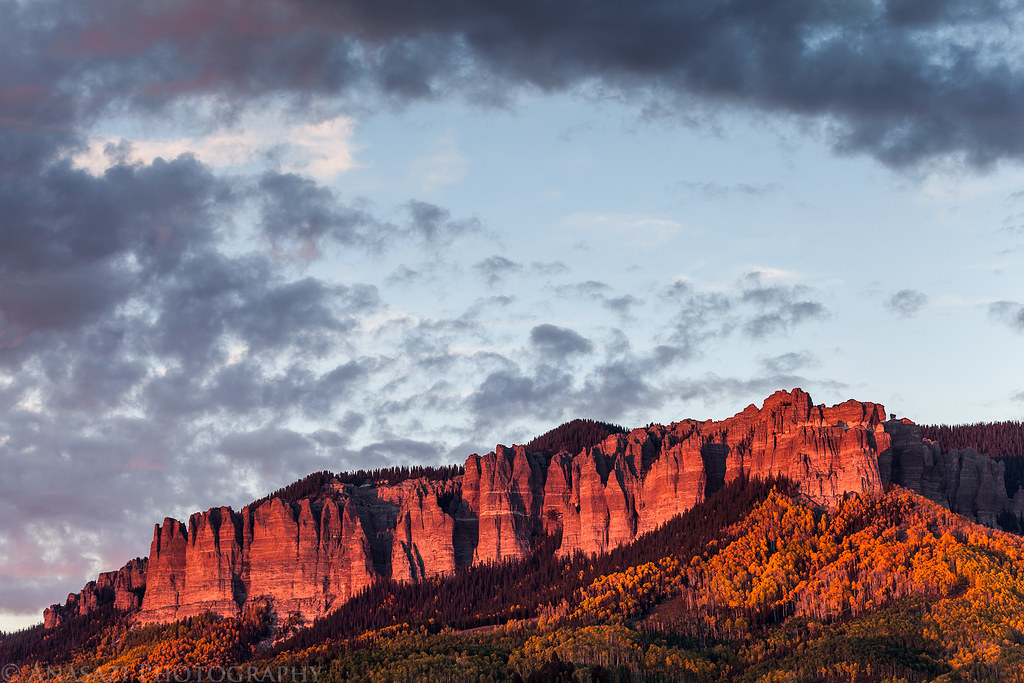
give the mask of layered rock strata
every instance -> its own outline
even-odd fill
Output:
[[[488,455],[470,455],[463,475],[446,481],[413,479],[389,486],[333,484],[318,495],[294,503],[277,498],[239,512],[223,507],[192,515],[187,524],[168,518],[155,527],[141,606],[115,591],[126,609],[140,607],[139,621],[170,621],[207,611],[235,615],[253,598],[269,595],[278,614],[298,612],[307,620],[329,612],[379,577],[416,581],[447,574],[471,563],[500,561],[525,556],[545,534],[560,539],[559,553],[606,551],[660,525],[738,477],[782,475],[798,483],[804,496],[829,507],[847,493],[876,490],[889,482],[902,485],[973,519],[993,526],[1002,511],[1024,512],[1024,494],[1017,502],[1006,499],[1002,465],[972,450],[943,452],[908,421],[886,420],[883,405],[850,401],[831,407],[817,406],[800,389],[772,394],[760,408],[753,405],[723,421],[686,420],[665,426],[654,425],[613,436],[579,453],[540,453],[500,445]],[[83,610],[93,588],[56,610]],[[142,595],[136,574],[129,594]]]

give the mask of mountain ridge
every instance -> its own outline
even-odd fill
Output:
[[[920,428],[906,420],[887,420],[881,404],[851,400],[831,407],[816,406],[805,391],[781,391],[723,421],[689,420],[613,433],[578,453],[529,450],[523,446],[498,446],[490,454],[468,456],[463,473],[444,479],[414,478],[383,485],[356,485],[333,478],[315,494],[296,501],[270,498],[236,511],[223,506],[192,515],[187,524],[170,518],[155,526],[149,557],[130,564],[44,611],[47,628],[112,601],[142,622],[167,622],[211,610],[226,616],[237,615],[258,597],[273,596],[277,615],[297,614],[306,623],[331,611],[379,578],[419,581],[450,574],[464,566],[525,557],[543,537],[558,537],[560,554],[605,552],[655,528],[740,476],[784,476],[796,482],[803,496],[818,505],[833,506],[847,494],[880,491],[887,483],[899,484],[973,520],[995,526],[1000,515],[1024,512],[1024,496],[1007,497],[1002,465],[972,449],[945,451],[922,437]]]

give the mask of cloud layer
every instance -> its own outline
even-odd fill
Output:
[[[225,97],[224,114],[237,102],[279,94],[300,97],[368,92],[395,102],[460,95],[480,102],[500,102],[522,87],[546,92],[595,88],[651,101],[651,110],[676,108],[680,101],[793,115],[817,122],[838,151],[867,154],[897,167],[951,154],[980,166],[1023,154],[1024,137],[1016,123],[1024,112],[1019,49],[1020,10],[1014,3],[892,0],[876,3],[733,2],[710,6],[699,1],[635,3],[532,0],[507,5],[449,0],[424,5],[406,0],[376,2],[322,0],[203,3],[194,0],[172,3],[91,0],[87,12],[56,2],[8,3],[2,9],[7,62],[0,93],[6,121],[39,127],[86,119],[117,105],[161,110],[195,94]]]

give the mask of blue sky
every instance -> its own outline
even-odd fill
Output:
[[[1024,327],[1024,92],[1018,43],[1021,13],[1017,2],[681,2],[366,3],[340,0],[156,3],[95,0],[77,3],[0,1],[0,289],[0,622],[7,629],[39,621],[41,608],[148,549],[153,522],[221,504],[238,506],[314,470],[457,462],[500,443],[523,441],[575,416],[629,425],[729,416],[781,388],[803,387],[820,403],[869,399],[922,423],[1020,419],[1024,404],[1019,355]]]

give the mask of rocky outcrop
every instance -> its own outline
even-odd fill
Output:
[[[391,561],[391,577],[404,581],[415,581],[451,573],[456,570],[455,535],[455,518],[441,507],[445,501],[453,501],[458,489],[457,482],[433,482],[421,479],[403,481],[397,486],[380,489],[380,497],[398,506],[390,553]]]
[[[571,458],[562,453],[550,459],[543,491],[543,530],[562,534],[561,552],[601,552],[626,542],[680,514],[736,477],[782,475],[799,482],[805,495],[821,504],[832,505],[847,492],[871,490],[881,486],[877,458],[879,447],[888,448],[889,442],[883,427],[884,409],[881,405],[852,401],[829,408],[815,405],[804,391],[779,392],[768,398],[760,409],[752,405],[732,418],[718,422],[686,420],[666,426],[656,425],[609,437],[603,442]]]
[[[1013,501],[1007,497],[1004,480],[1004,464],[972,449],[942,451],[938,444],[921,437],[921,428],[911,422],[894,420],[885,423],[885,429],[891,438],[891,447],[879,454],[879,467],[883,480],[908,488],[951,510],[983,524],[997,527],[997,519],[1002,512],[1008,511],[1017,516],[1024,512],[1024,497]]]
[[[478,520],[478,538],[473,559],[477,562],[498,561],[522,556],[530,550],[533,540],[543,527],[540,516],[547,462],[544,454],[527,452],[523,446],[507,447],[498,444],[495,451],[485,456],[471,455],[467,460],[462,485],[462,495],[470,511]]]
[[[148,562],[148,558],[135,558],[117,571],[100,573],[96,581],[89,582],[79,593],[69,594],[64,605],[55,604],[45,609],[43,614],[45,628],[54,628],[71,617],[87,614],[101,607],[112,605],[116,609],[124,611],[138,610],[141,606],[145,590]]]
[[[444,481],[409,479],[393,485],[351,485],[335,480],[318,494],[295,502],[275,497],[237,512],[223,506],[192,515],[187,524],[168,518],[155,527],[149,560],[102,576],[63,606],[47,609],[46,624],[111,601],[123,609],[139,609],[139,621],[170,621],[209,610],[226,615],[237,614],[248,602],[268,596],[278,614],[299,613],[305,620],[325,614],[380,577],[413,582],[447,574],[471,563],[501,561],[527,555],[544,535],[558,538],[560,554],[604,552],[660,525],[738,477],[782,475],[798,483],[805,498],[830,507],[848,493],[878,490],[887,482],[902,485],[970,518],[993,526],[1002,512],[1024,513],[1024,492],[1014,501],[1006,499],[1002,465],[972,450],[943,452],[908,421],[886,420],[883,405],[850,401],[832,407],[818,406],[800,389],[779,392],[723,421],[686,420],[612,435],[578,453],[531,452],[522,446],[497,446],[494,452],[468,457],[464,474]]]
[[[186,530],[181,523],[169,518],[154,529],[149,582],[155,588],[148,592],[139,615],[140,621],[167,621],[192,616],[208,610],[225,615],[236,615],[251,598],[269,595],[278,614],[298,613],[308,618],[323,615],[369,584],[374,578],[370,547],[351,498],[326,497],[322,500],[305,499],[295,504],[275,497],[257,507],[236,512],[223,507],[192,515]]]

